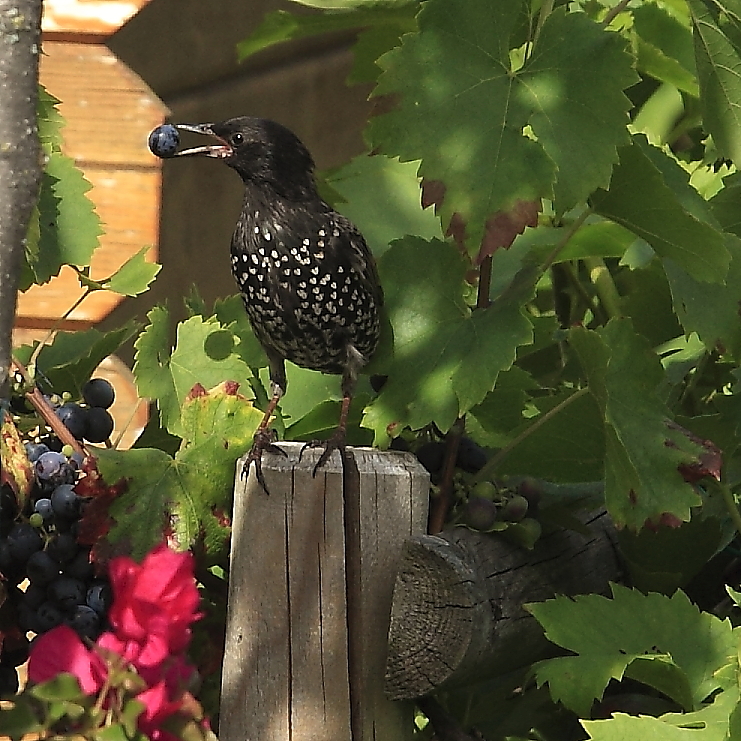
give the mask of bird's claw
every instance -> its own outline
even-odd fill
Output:
[[[242,467],[241,476],[243,480],[248,477],[251,466],[254,462],[256,479],[266,495],[270,494],[263,475],[262,468],[262,453],[267,452],[288,457],[288,454],[281,448],[274,444],[276,438],[276,434],[274,430],[267,428],[263,428],[258,430],[255,434],[253,444]]]
[[[324,449],[312,472],[312,476],[315,477],[318,471],[326,464],[334,450],[338,450],[342,454],[346,448],[345,433],[339,430],[327,440],[314,440],[305,443],[299,454],[299,463],[304,453],[308,448],[316,448],[323,447]]]

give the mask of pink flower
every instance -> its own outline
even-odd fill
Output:
[[[61,625],[36,639],[31,653],[28,671],[30,680],[35,683],[42,682],[65,672],[73,674],[86,694],[96,694],[104,687],[108,672],[106,657],[112,654],[121,656],[126,664],[137,671],[147,688],[136,696],[146,707],[138,719],[139,730],[154,741],[177,741],[177,737],[161,728],[162,723],[178,712],[187,714],[188,685],[195,676],[195,670],[188,662],[184,653],[191,636],[190,625],[201,616],[197,611],[200,598],[194,580],[194,560],[190,553],[175,553],[164,544],[151,551],[140,565],[126,557],[116,558],[110,562],[109,573],[114,599],[108,617],[113,630],[103,633],[92,647],[88,648],[71,628]]]
[[[38,683],[51,679],[62,673],[70,673],[78,679],[82,691],[89,696],[100,690],[107,675],[107,669],[101,657],[86,647],[73,629],[67,626],[59,626],[38,637],[34,642],[28,665],[28,677],[31,682]]]
[[[117,637],[124,641],[135,641],[141,649],[135,665],[154,666],[168,656],[184,651],[191,637],[190,625],[201,616],[196,612],[199,602],[199,596],[193,577],[193,556],[189,553],[176,553],[163,544],[151,551],[140,565],[127,557],[120,557],[112,560],[109,569],[114,599],[109,615],[109,620]]]

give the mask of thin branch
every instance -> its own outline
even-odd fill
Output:
[[[491,302],[489,297],[491,284],[491,277],[493,262],[493,258],[489,254],[482,262],[479,268],[479,281],[478,286],[476,308],[487,308]]]
[[[548,256],[544,262],[539,268],[541,274],[544,274],[550,267],[574,235],[581,227],[592,213],[591,208],[586,208],[570,225],[562,237]]]
[[[603,19],[602,24],[605,27],[607,27],[617,15],[627,8],[631,0],[622,0],[620,2],[608,11]]]
[[[26,368],[18,360],[12,359],[12,367],[23,376],[24,381],[32,387],[31,391],[26,392],[25,397],[64,445],[69,445],[83,458],[88,457],[88,453],[76,439],[62,422],[39,389],[33,383]]]
[[[431,505],[428,527],[429,534],[436,534],[443,529],[448,512],[452,504],[453,492],[453,478],[455,471],[457,456],[465,425],[465,418],[459,417],[447,434],[442,478],[439,488],[439,495],[432,500]]]

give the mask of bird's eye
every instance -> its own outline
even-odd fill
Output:
[[[243,144],[244,140],[244,136],[240,133],[236,133],[231,136],[230,140],[232,145],[237,146]]]

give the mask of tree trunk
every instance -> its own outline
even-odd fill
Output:
[[[393,699],[408,699],[423,696],[437,689],[454,686],[510,672],[544,657],[556,648],[546,640],[538,623],[522,606],[527,603],[546,600],[558,594],[607,593],[609,582],[619,580],[622,574],[614,528],[606,512],[601,511],[582,518],[591,533],[587,536],[565,529],[542,535],[531,552],[513,545],[500,536],[475,532],[462,528],[447,529],[437,536],[421,535],[407,540],[395,586],[389,635],[389,649],[386,674],[386,693]]]
[[[11,356],[11,334],[14,320],[20,262],[29,221],[37,196],[41,173],[40,151],[37,130],[36,112],[38,93],[38,63],[40,47],[41,0],[0,0],[0,402],[9,396],[8,382]]]

